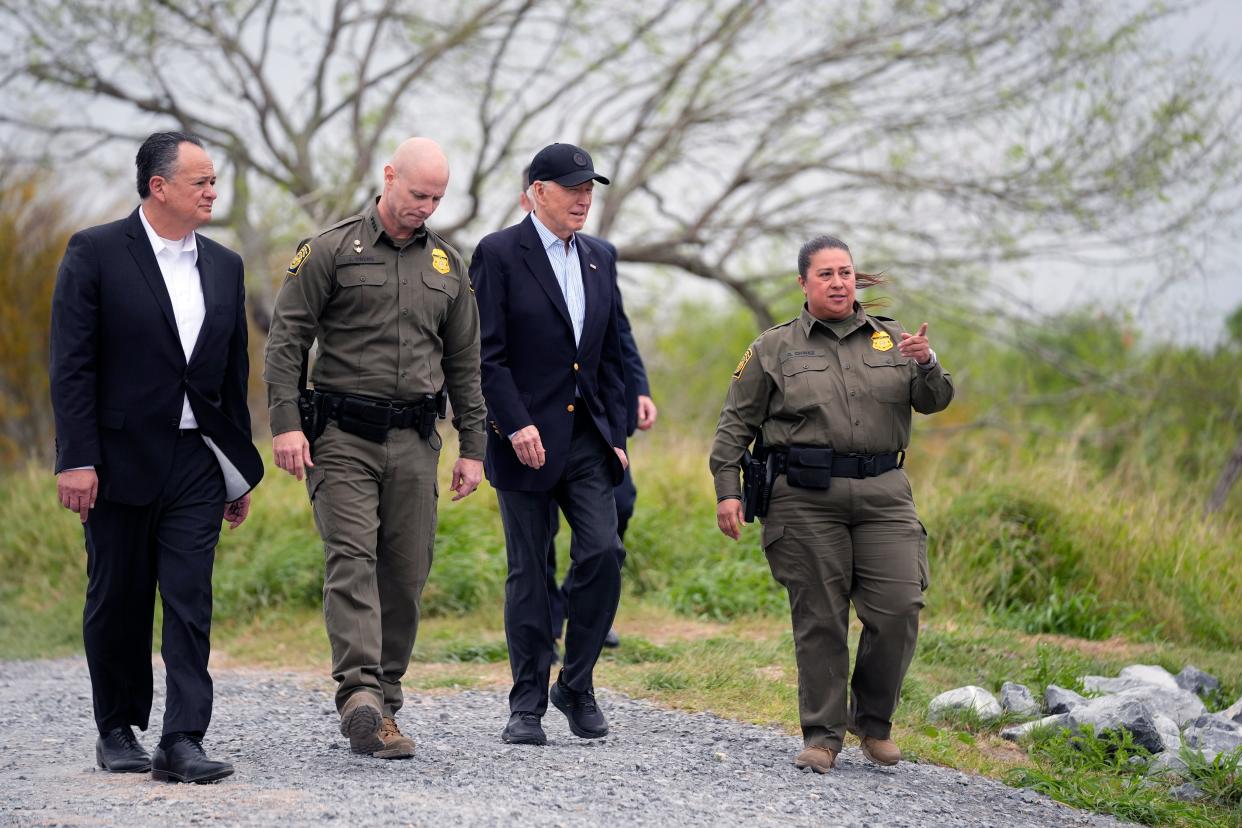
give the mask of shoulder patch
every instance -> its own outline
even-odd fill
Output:
[[[290,263],[287,269],[287,273],[289,277],[297,277],[311,253],[311,247],[309,243],[303,243],[299,248]]]
[[[739,379],[745,368],[753,356],[753,348],[747,348],[736,368],[732,375],[733,379],[735,380]]]

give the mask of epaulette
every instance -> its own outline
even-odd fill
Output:
[[[352,223],[360,222],[362,219],[362,214],[356,214],[341,220],[318,231],[314,237],[321,237],[329,232],[340,228]]]
[[[873,320],[882,321],[895,322],[898,321],[890,317],[882,316],[878,315],[868,314]]]

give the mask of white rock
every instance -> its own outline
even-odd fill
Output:
[[[1242,723],[1242,696],[1234,704],[1219,714],[1237,723]]]
[[[1171,689],[1149,684],[1122,691],[1119,696],[1140,700],[1148,704],[1154,712],[1162,713],[1170,718],[1181,728],[1206,713],[1206,708],[1203,703],[1194,693],[1178,688]]]
[[[985,689],[977,686],[964,686],[940,694],[929,703],[928,718],[933,721],[944,718],[951,712],[972,710],[982,719],[998,718],[1003,712],[999,703],[992,694]]]
[[[1159,665],[1149,665],[1135,664],[1123,668],[1119,674],[1119,678],[1128,679],[1134,679],[1170,689],[1180,689],[1175,676]]]
[[[1132,734],[1134,743],[1140,745],[1152,753],[1161,753],[1164,746],[1155,723],[1155,711],[1141,699],[1120,694],[1116,694],[1090,700],[1087,704],[1076,707],[1069,713],[1069,725],[1077,731],[1090,724],[1097,736],[1108,730],[1126,729]]]
[[[1004,739],[1015,742],[1038,728],[1056,727],[1061,728],[1067,726],[1068,714],[1055,714],[1044,718],[1018,724],[1002,729],[999,735]]]
[[[1045,707],[1049,713],[1055,714],[1067,712],[1080,705],[1086,704],[1088,700],[1074,691],[1053,684],[1046,686],[1044,697]]]
[[[1163,746],[1163,751],[1175,754],[1180,750],[1182,740],[1180,730],[1176,722],[1162,713],[1156,712],[1153,717],[1153,721],[1156,727],[1158,735]]]
[[[1001,688],[1001,694],[1000,703],[1003,710],[1025,716],[1038,716],[1041,712],[1040,706],[1026,686],[1011,682],[1005,682]]]

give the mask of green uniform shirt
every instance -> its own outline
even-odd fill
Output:
[[[393,400],[417,400],[447,384],[463,458],[484,458],[484,402],[481,390],[479,317],[465,266],[458,252],[425,227],[404,243],[395,243],[382,227],[373,201],[363,212],[333,225],[301,244],[278,294],[265,352],[265,369],[272,434],[301,430],[296,401],[303,354],[318,337],[318,355],[312,376],[316,389]]]
[[[740,497],[739,473],[743,454],[761,425],[766,446],[806,445],[828,446],[838,453],[885,453],[906,449],[911,433],[911,409],[928,415],[946,408],[955,393],[950,376],[938,362],[926,371],[897,351],[902,325],[887,318],[869,316],[856,304],[853,318],[830,324],[815,319],[804,306],[799,318],[767,330],[755,340],[736,369],[719,421],[710,457],[717,498]]]

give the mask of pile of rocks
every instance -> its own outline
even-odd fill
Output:
[[[1135,664],[1124,668],[1117,677],[1081,676],[1081,685],[1092,698],[1052,684],[1046,688],[1042,707],[1026,686],[1009,682],[1002,684],[999,700],[984,688],[973,686],[960,687],[937,696],[929,703],[928,718],[934,722],[968,711],[986,721],[1009,714],[1030,720],[1001,729],[1000,736],[1013,742],[1037,728],[1054,727],[1078,731],[1090,724],[1098,734],[1108,730],[1124,729],[1132,734],[1134,742],[1154,754],[1148,773],[1179,775],[1187,769],[1179,755],[1183,745],[1199,752],[1207,760],[1242,747],[1242,697],[1224,712],[1208,713],[1201,697],[1220,688],[1218,679],[1190,665],[1175,676],[1160,666]]]

